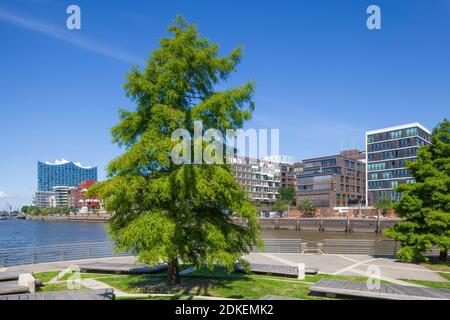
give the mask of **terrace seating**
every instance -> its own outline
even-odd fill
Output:
[[[167,265],[163,264],[158,265],[154,267],[150,267],[146,265],[137,265],[120,263],[104,262],[96,262],[78,266],[80,272],[89,273],[102,273],[125,274],[149,274],[158,272],[167,269]]]
[[[19,294],[0,296],[0,300],[112,300],[115,298],[114,289],[108,288],[109,289],[93,290],[80,290],[68,291],[54,292],[31,294]]]
[[[408,286],[389,284],[380,284],[380,288],[371,288],[364,282],[356,282],[339,280],[323,279],[310,287],[310,292],[317,294],[324,294],[330,297],[334,297],[338,295],[348,296],[361,298],[372,299],[399,300],[450,300],[450,290],[429,288],[414,286]]]
[[[288,265],[263,264],[250,263],[249,266],[250,271],[256,273],[280,275],[292,277],[296,277],[299,275],[299,271],[298,266]],[[305,268],[305,274],[317,274],[319,269],[313,268]],[[235,270],[239,272],[244,271],[244,266],[241,264],[235,264]]]

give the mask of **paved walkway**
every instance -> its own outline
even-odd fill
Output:
[[[403,279],[445,282],[447,281],[437,273],[420,265],[399,262],[393,259],[377,258],[367,255],[335,255],[331,254],[323,255],[293,254],[287,253],[253,253],[244,258],[250,262],[255,263],[288,264],[296,265],[303,262],[307,268],[318,268],[320,273],[349,276],[373,276],[374,272],[379,271],[381,277],[389,281],[393,279]]]

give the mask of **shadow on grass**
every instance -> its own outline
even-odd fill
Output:
[[[216,268],[212,271],[205,269],[197,271],[190,275],[182,276],[180,285],[170,286],[166,283],[166,277],[162,275],[154,276],[142,276],[138,278],[131,279],[127,285],[131,290],[143,293],[168,294],[174,294],[173,299],[178,301],[183,295],[198,296],[215,296],[215,290],[219,288],[223,292],[229,291],[230,295],[223,296],[227,298],[241,299],[245,297],[244,295],[231,293],[238,282],[241,287],[243,281],[249,289],[255,281],[249,276],[241,273],[227,274],[222,268]]]

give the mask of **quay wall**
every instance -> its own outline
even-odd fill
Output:
[[[386,228],[396,223],[401,220],[397,218],[372,219],[366,218],[286,218],[260,218],[260,229],[287,230],[314,231],[354,232],[363,232],[367,233],[376,232],[381,232]],[[245,219],[235,219],[235,223],[242,225],[246,224]]]
[[[287,230],[314,231],[326,231],[349,232],[364,232],[366,233],[379,232],[401,220],[397,218],[385,218],[381,219],[363,218],[329,218],[325,217],[319,218],[291,218],[259,218],[260,225],[260,229]],[[45,216],[32,216],[28,215],[26,219],[38,221],[62,221],[85,222],[108,222],[108,215],[96,214],[94,215],[79,215]],[[246,219],[234,219],[235,224],[246,225]]]

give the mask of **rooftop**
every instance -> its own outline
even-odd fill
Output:
[[[429,134],[431,134],[431,131],[427,128],[418,122],[413,122],[415,123],[412,123],[401,125],[384,128],[370,131],[367,131],[366,134],[367,135],[375,134],[390,131],[399,130],[409,128],[418,127],[423,130]]]
[[[45,164],[48,165],[64,165],[69,163],[73,163],[76,166],[85,169],[91,169],[94,167],[88,166],[84,166],[79,162],[74,162],[67,160],[63,158],[64,159],[58,160],[56,160],[53,162],[46,161]]]

